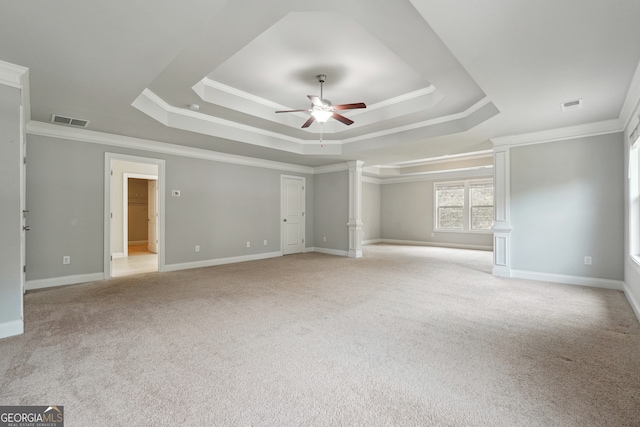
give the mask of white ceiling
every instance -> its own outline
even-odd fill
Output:
[[[380,165],[490,150],[492,138],[618,121],[640,58],[640,2],[636,0],[486,0],[481,2],[464,0],[329,0],[317,2],[294,0],[194,0],[186,3],[163,0],[92,2],[76,0],[33,0],[26,2],[2,2],[0,17],[0,60],[30,68],[32,119],[48,123],[54,114],[91,120],[88,129],[313,167],[348,160],[365,160],[365,165]],[[336,121],[301,129],[306,113],[275,114],[275,110],[309,108],[308,95],[320,95],[316,74],[327,74],[323,96],[335,103],[366,102],[368,109],[343,112],[356,123],[348,127]],[[560,103],[583,98],[584,108],[562,113]],[[189,104],[199,104],[199,112],[188,110]]]

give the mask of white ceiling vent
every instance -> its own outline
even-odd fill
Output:
[[[63,124],[77,127],[81,127],[86,128],[90,122],[87,120],[67,117],[53,114],[51,120],[52,123]]]
[[[561,108],[563,112],[565,112],[579,109],[583,107],[583,99],[577,99],[579,100],[570,101],[562,103],[561,104]]]

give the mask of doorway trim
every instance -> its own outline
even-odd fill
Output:
[[[126,243],[128,240],[128,179],[131,178],[151,180],[158,181],[158,176],[154,175],[134,173],[123,173],[123,201],[122,199],[123,206],[123,257],[128,257],[128,246]]]
[[[166,171],[165,160],[161,159],[136,156],[106,152],[105,157],[104,180],[105,185],[104,194],[104,279],[108,279],[112,277],[112,251],[111,234],[112,212],[112,165],[114,160],[126,161],[135,163],[152,164],[158,166],[158,174],[157,178],[158,188],[158,238],[159,242],[158,249],[158,271],[161,272],[165,271],[165,183]]]

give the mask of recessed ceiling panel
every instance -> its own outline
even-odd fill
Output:
[[[357,23],[346,16],[324,12],[295,12],[287,15],[227,60],[208,75],[210,79],[279,104],[293,108],[306,108],[309,102],[305,95],[318,94],[320,88],[315,76],[326,73],[327,77],[324,87],[324,97],[334,103],[361,102],[372,104],[428,87],[430,83]]]

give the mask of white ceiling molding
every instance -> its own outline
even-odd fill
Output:
[[[305,140],[211,116],[185,108],[179,108],[169,104],[147,88],[136,99],[132,104],[133,106],[166,126],[259,146],[281,150],[304,155],[339,155],[345,153],[343,149],[346,144],[429,127],[445,123],[455,124],[457,133],[468,130],[476,125],[470,120],[466,120],[477,114],[481,116],[485,113],[492,116],[498,113],[490,100],[486,96],[465,111],[409,125],[385,130],[343,140],[326,140],[320,141],[315,134],[313,140]],[[418,105],[425,101],[421,96],[430,96],[435,100],[440,94],[434,90],[427,90],[409,98],[397,97],[404,99],[408,102],[414,102]],[[206,86],[195,85],[200,90],[206,89]],[[277,116],[271,111],[271,116]],[[245,98],[251,96],[247,93]]]
[[[25,83],[24,80],[24,76],[28,74],[29,69],[28,68],[17,65],[0,60],[0,84],[14,87],[18,88],[22,88]]]
[[[313,149],[307,150],[308,146],[320,146],[320,142],[316,140],[303,145],[303,140],[296,138],[208,115],[185,108],[180,108],[170,105],[150,90],[146,88],[131,105],[133,106],[166,126],[259,146],[268,148],[272,148],[299,154],[315,154]],[[323,154],[341,154],[341,145],[327,141]]]
[[[640,101],[640,61],[636,68],[623,104],[619,117],[622,127],[626,129],[633,117],[633,113]]]
[[[408,175],[397,177],[398,176],[388,178],[380,177],[381,184],[392,184],[409,182],[428,181],[443,180],[467,178],[486,177],[493,177],[493,166],[482,166],[480,167],[464,168],[433,172],[425,172],[417,174]]]
[[[619,119],[613,119],[604,121],[543,131],[517,135],[498,137],[490,139],[494,147],[515,146],[537,144],[577,138],[582,137],[587,137],[622,132],[622,126]]]
[[[0,60],[0,84],[21,89],[21,97],[24,117],[24,123],[28,122],[31,116],[30,95],[29,68],[21,66]]]
[[[403,162],[394,163],[386,165],[378,165],[379,168],[404,168],[451,162],[454,161],[479,159],[481,158],[492,157],[494,152],[493,150],[483,150],[474,152],[446,155],[432,158],[415,160]]]
[[[217,152],[191,147],[105,133],[84,129],[74,128],[35,121],[30,121],[27,125],[27,134],[71,140],[89,143],[93,143],[158,153],[240,165],[279,170],[289,172],[308,174],[314,174],[314,168],[310,167],[272,161]]]
[[[343,144],[347,144],[360,141],[394,134],[432,126],[444,123],[452,122],[466,119],[478,112],[484,107],[493,105],[487,96],[485,97],[466,110],[462,112],[436,118],[404,126],[389,129],[343,140]],[[471,126],[465,129],[461,129],[461,131],[468,130]]]
[[[305,119],[309,116],[302,112],[286,114],[276,114],[275,110],[286,110],[304,108],[299,106],[285,106],[237,89],[205,77],[191,88],[203,101],[298,129],[301,124],[300,119]],[[351,125],[349,129],[356,129],[363,126],[421,111],[433,107],[443,98],[443,94],[432,85],[428,87],[370,105],[366,109],[356,110],[349,113],[350,117],[358,117],[357,122]],[[344,129],[336,123],[329,122],[323,125],[323,134],[331,134]],[[318,133],[310,127],[302,130],[309,133]],[[305,102],[301,96],[300,105]]]

